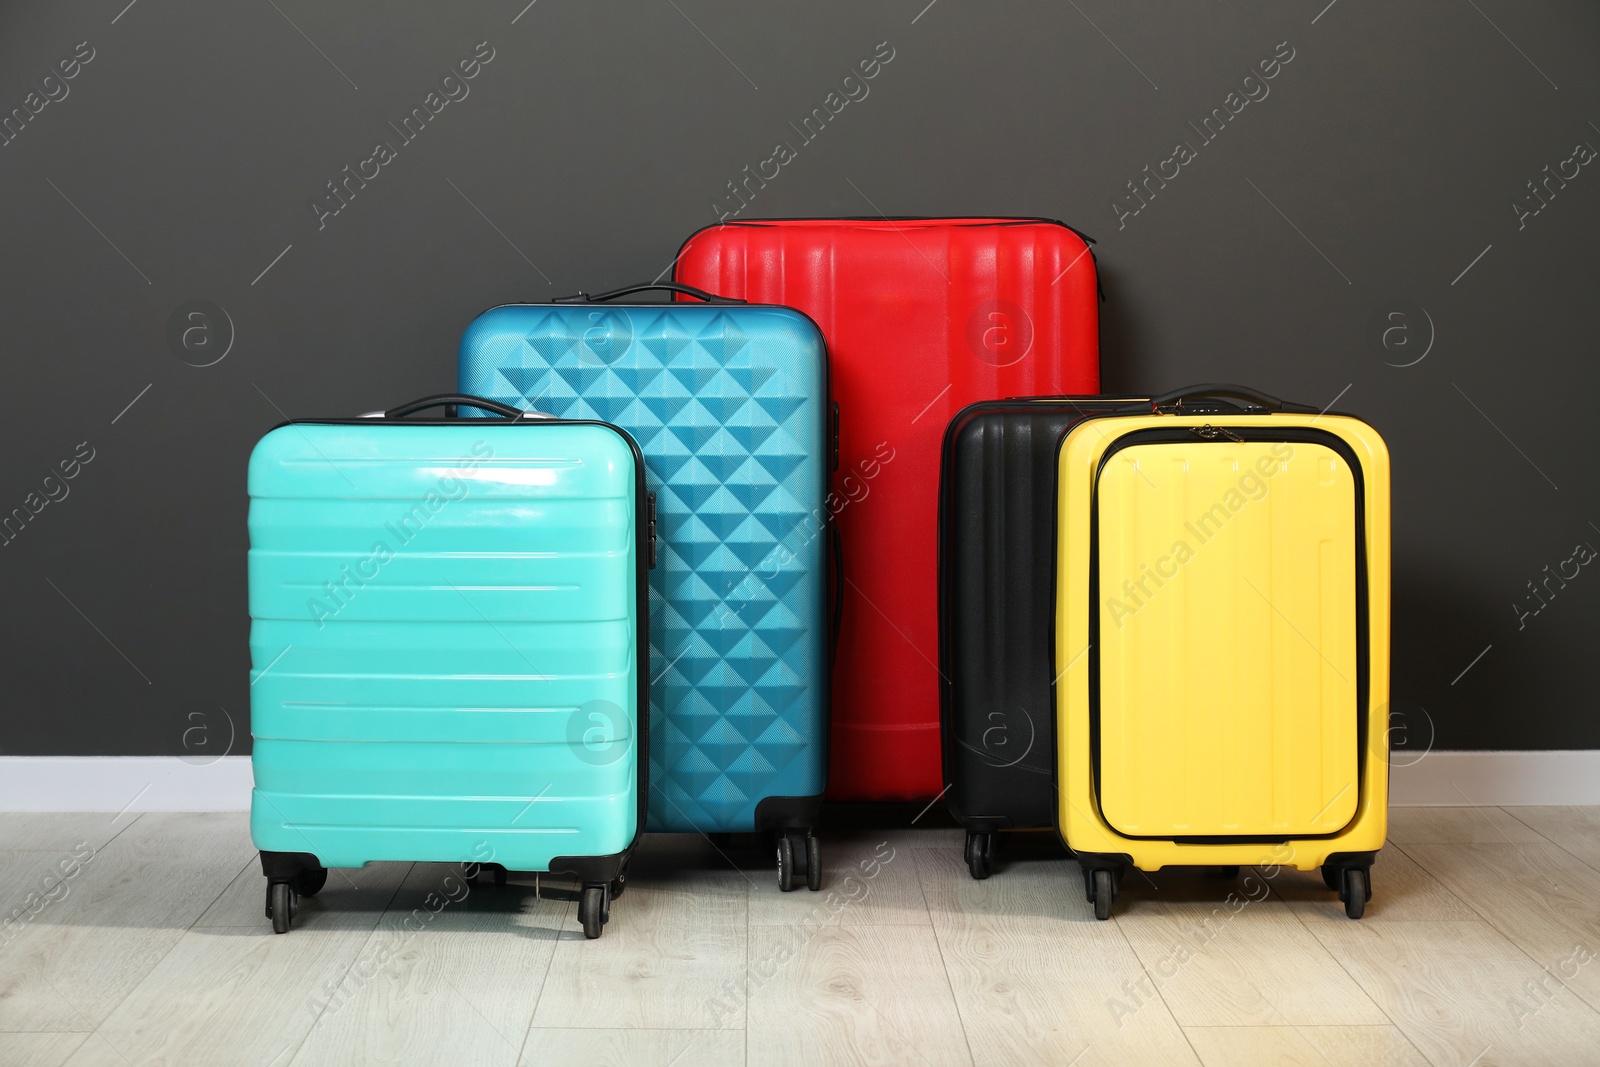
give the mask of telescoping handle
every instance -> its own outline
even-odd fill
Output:
[[[398,419],[435,407],[445,407],[452,409],[458,406],[473,407],[511,419],[532,418],[552,418],[549,414],[525,411],[491,399],[464,394],[451,393],[428,396],[382,412],[381,417],[387,419]]]
[[[1247,413],[1280,412],[1317,414],[1317,409],[1312,406],[1285,401],[1252,388],[1233,384],[1200,384],[1174,390],[1131,405],[1127,410],[1148,410],[1154,412],[1167,411],[1183,414],[1185,402],[1207,398],[1219,398],[1245,401]]]
[[[662,291],[693,297],[707,303],[726,304],[745,304],[745,300],[716,295],[695,287],[676,283],[650,283],[630,286],[598,294],[590,294],[582,291],[570,296],[555,298],[554,303],[600,303],[643,292]]]

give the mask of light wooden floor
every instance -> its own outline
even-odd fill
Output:
[[[1600,1062],[1600,808],[1396,809],[1366,919],[1351,923],[1314,873],[1225,881],[1195,870],[1129,876],[1113,922],[1094,922],[1076,869],[1044,836],[1012,845],[997,875],[979,884],[966,875],[957,830],[893,829],[827,836],[825,892],[779,895],[765,858],[739,851],[726,858],[700,837],[647,838],[602,940],[583,940],[572,904],[535,897],[530,886],[482,887],[407,933],[401,919],[428,915],[449,868],[396,863],[334,874],[288,936],[273,936],[262,913],[264,887],[242,814],[0,815],[0,918],[23,912],[0,932],[0,1065],[47,1065],[588,1064],[926,1064],[1431,1064],[1441,1067]],[[1231,908],[1228,893],[1260,900]]]

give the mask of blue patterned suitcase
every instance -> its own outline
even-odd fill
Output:
[[[581,883],[579,916],[586,936],[598,937],[642,824],[645,805],[643,635],[647,627],[646,578],[653,524],[638,447],[616,426],[532,418],[498,403],[494,421],[402,417],[434,406],[493,403],[452,394],[425,399],[375,417],[291,422],[269,432],[252,452],[249,469],[249,600],[251,615],[252,834],[268,881],[267,913],[277,933],[288,932],[300,896],[316,893],[332,868],[398,860],[460,863],[471,877],[480,869],[561,872]]]
[[[811,319],[792,309],[716,298],[683,286],[644,286],[552,303],[498,306],[482,314],[467,328],[460,346],[460,390],[561,417],[604,420],[630,432],[640,445],[659,510],[660,560],[652,575],[650,781],[649,830],[706,832],[776,831],[780,885],[791,889],[800,867],[813,890],[821,883],[818,849],[811,831],[826,783],[830,639],[826,552],[831,526],[826,482],[833,442],[824,341]],[[603,303],[653,288],[700,297],[702,303]]]

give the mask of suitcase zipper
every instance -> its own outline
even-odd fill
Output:
[[[646,515],[647,519],[647,530],[649,546],[648,552],[649,566],[653,570],[657,564],[657,498],[655,492],[647,493]]]
[[[1230,428],[1209,425],[1135,430],[1121,436],[1102,453],[1094,478],[1091,512],[1090,582],[1093,600],[1098,601],[1098,489],[1100,474],[1115,453],[1137,444],[1176,443],[1199,437],[1212,443],[1220,440],[1320,444],[1338,453],[1352,471],[1355,487],[1356,567],[1357,722],[1358,790],[1367,787],[1365,754],[1368,743],[1368,703],[1370,696],[1369,635],[1365,538],[1364,473],[1358,457],[1348,443],[1331,432],[1304,425],[1271,427],[1270,423],[1261,427],[1237,425]],[[1099,808],[1100,766],[1099,729],[1100,725],[1099,662],[1097,653],[1089,658],[1091,775],[1095,785],[1096,813],[1120,835],[1133,840],[1169,840],[1181,843],[1218,843],[1277,842],[1283,839],[1275,835],[1248,835],[1209,839],[1121,834]],[[1296,840],[1335,839],[1345,830],[1324,834],[1296,834]],[[1091,650],[1099,644],[1098,617],[1091,612]]]

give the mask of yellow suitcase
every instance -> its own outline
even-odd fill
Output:
[[[1060,832],[1084,868],[1087,894],[1099,919],[1109,918],[1118,880],[1129,866],[1150,872],[1169,865],[1319,869],[1355,919],[1370,898],[1370,868],[1386,834],[1390,623],[1390,479],[1387,449],[1374,429],[1352,416],[1323,414],[1235,386],[1196,386],[1079,423],[1062,441],[1059,471],[1055,657]]]

